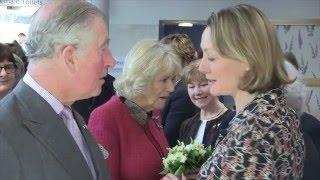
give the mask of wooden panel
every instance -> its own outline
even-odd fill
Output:
[[[305,78],[302,80],[305,85],[307,86],[320,87],[320,79],[318,78]]]

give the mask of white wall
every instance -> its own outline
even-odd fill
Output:
[[[206,20],[210,12],[219,10],[235,4],[245,3],[253,5],[262,10],[270,18],[288,17],[291,18],[314,17],[320,17],[320,0],[241,0],[170,0],[110,0],[110,24],[158,24],[159,19],[183,19],[202,20]]]
[[[109,0],[86,0],[89,2],[93,4],[99,8],[101,10],[102,10],[105,16],[107,21],[107,25],[109,25]]]
[[[28,21],[29,17],[39,8],[35,7],[24,7],[19,9],[13,10],[7,10],[7,7],[0,4],[0,42],[3,43],[8,43],[13,41],[17,37],[19,33],[24,33],[27,35],[28,30],[29,26]]]
[[[206,20],[209,15],[212,11],[216,12],[222,8],[241,3],[245,3],[253,5],[262,10],[270,19],[291,18],[295,19],[320,17],[320,0],[240,0],[109,0],[109,26],[111,42],[110,43],[110,49],[117,60],[121,63],[129,49],[139,40],[146,38],[158,39],[158,26],[159,20]],[[116,77],[120,70],[118,65],[112,72]]]

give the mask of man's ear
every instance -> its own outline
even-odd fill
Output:
[[[76,52],[77,49],[72,45],[68,45],[64,47],[61,52],[62,57],[63,61],[63,62],[66,66],[71,72],[75,72],[76,68],[76,61],[77,57]]]

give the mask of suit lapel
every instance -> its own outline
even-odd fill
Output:
[[[105,161],[103,158],[102,153],[98,146],[97,145],[96,141],[94,140],[88,130],[84,120],[81,116],[80,114],[75,111],[73,111],[74,116],[77,122],[79,128],[83,136],[86,143],[92,159],[97,176],[97,179],[101,179],[107,177],[107,166]]]
[[[22,113],[26,118],[23,119],[22,122],[25,126],[34,136],[60,163],[73,178],[78,179],[92,179],[90,171],[82,154],[71,135],[67,128],[64,124],[62,119],[55,112],[49,104],[39,95],[22,81],[21,80],[13,92],[17,97],[18,100],[22,107]]]

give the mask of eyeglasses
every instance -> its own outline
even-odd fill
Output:
[[[16,66],[13,64],[7,64],[9,65],[0,66],[0,74],[3,68],[7,74],[14,73],[16,69]]]

